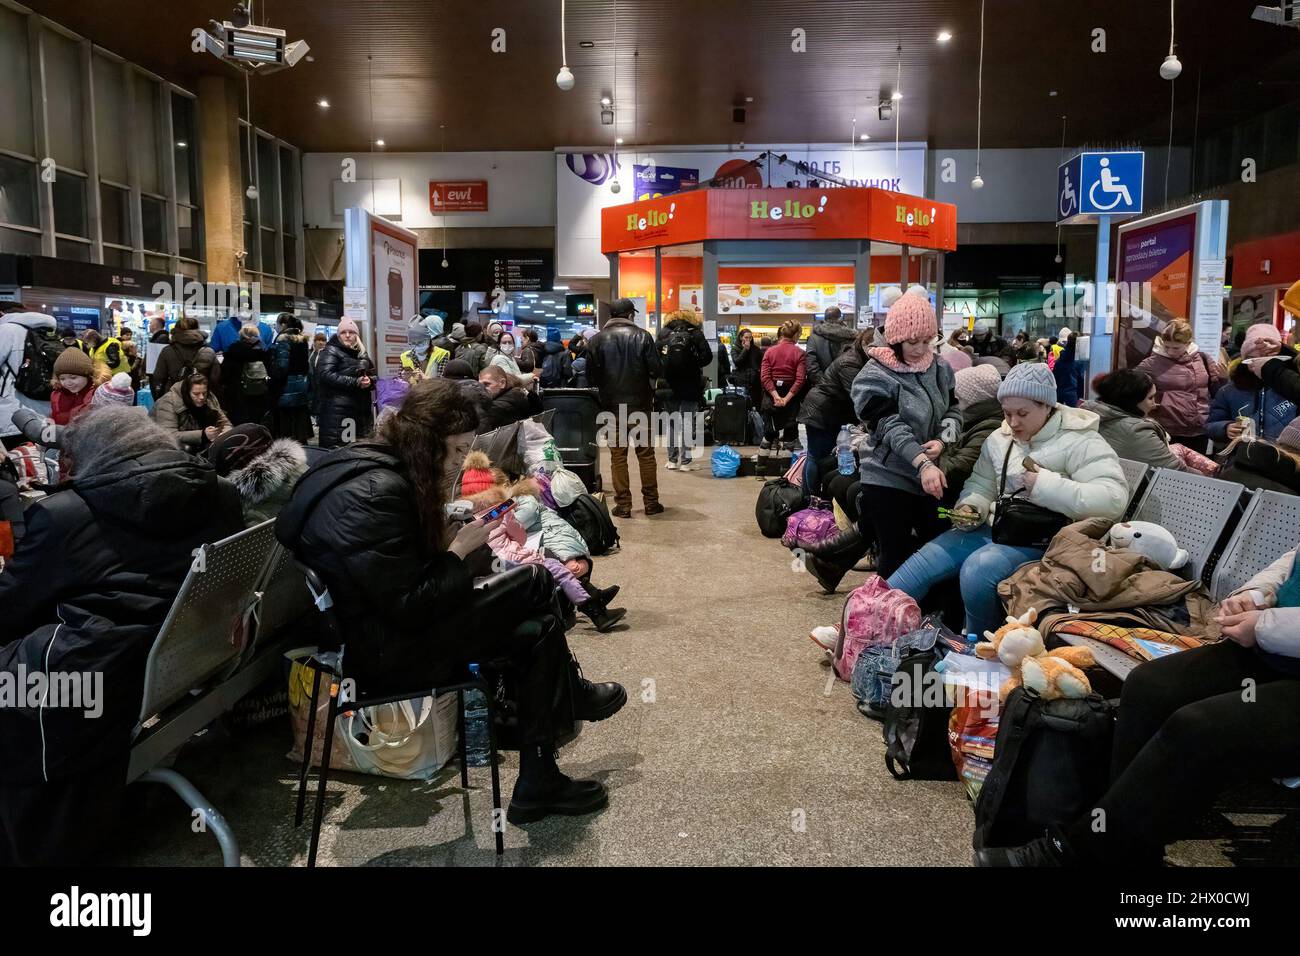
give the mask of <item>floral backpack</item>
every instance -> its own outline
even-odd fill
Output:
[[[834,667],[839,678],[846,681],[851,679],[856,661],[864,649],[871,646],[888,645],[918,628],[921,620],[920,608],[915,600],[903,591],[890,588],[883,578],[876,575],[850,593],[843,608],[839,640],[833,658]]]

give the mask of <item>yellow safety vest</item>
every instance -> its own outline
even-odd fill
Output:
[[[120,340],[116,338],[108,338],[96,349],[92,357],[96,361],[105,365],[109,370],[110,375],[130,371],[130,363],[126,356]],[[116,365],[110,364],[108,355],[109,347],[116,344],[118,360]]]

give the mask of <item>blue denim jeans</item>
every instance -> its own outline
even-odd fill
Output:
[[[958,577],[965,610],[965,631],[983,636],[985,630],[993,631],[1005,621],[1005,611],[997,593],[997,585],[1024,563],[1039,560],[1044,553],[1043,549],[992,544],[990,527],[985,525],[973,531],[949,530],[924,545],[886,581],[891,587],[903,590],[919,602],[936,585]]]
[[[703,441],[703,435],[697,427],[694,417],[699,412],[699,401],[671,399],[664,402],[665,411],[673,415],[667,421],[668,451],[668,460],[673,463],[687,464],[691,462],[691,449]]]
[[[821,476],[818,464],[820,460],[834,452],[839,430],[833,431],[806,425],[807,445],[807,459],[803,474],[804,478],[803,485],[805,493],[810,496],[815,495],[821,496]]]

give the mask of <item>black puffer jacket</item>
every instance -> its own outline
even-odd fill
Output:
[[[859,421],[851,399],[851,392],[853,381],[866,363],[866,356],[857,349],[850,347],[835,358],[826,368],[821,380],[810,389],[803,400],[798,418],[800,424],[829,431],[837,431],[846,424],[854,424]]]
[[[1264,489],[1289,494],[1300,494],[1300,471],[1294,459],[1266,440],[1238,442],[1231,460],[1222,467],[1219,477],[1224,480],[1238,482],[1250,490]]]
[[[813,385],[817,384],[835,359],[852,344],[857,335],[856,330],[843,322],[830,322],[824,321],[815,325],[810,333],[806,346],[805,365],[809,382]]]
[[[602,408],[616,413],[621,404],[629,411],[651,412],[653,407],[653,383],[663,373],[659,351],[652,336],[629,319],[613,318],[588,343],[588,377],[591,385],[599,389]]]
[[[446,550],[430,551],[422,540],[414,490],[406,478],[404,464],[391,447],[373,442],[361,442],[335,452],[315,464],[298,482],[276,521],[276,538],[316,571],[330,589],[347,643],[348,668],[363,686],[375,676],[384,674],[387,662],[401,659],[412,642],[437,641],[439,622],[470,597],[471,577],[462,560]]]
[[[155,399],[164,394],[183,377],[184,372],[187,368],[206,375],[212,388],[216,386],[220,367],[216,362],[215,352],[205,344],[203,333],[197,329],[172,329],[170,336],[170,345],[162,349],[158,356],[154,372],[149,375],[151,391]]]
[[[0,579],[0,669],[13,675],[21,664],[28,671],[102,674],[102,714],[94,719],[74,708],[0,708],[0,761],[6,782],[33,784],[76,775],[124,756],[141,707],[145,659],[200,545],[217,541],[243,529],[240,501],[232,486],[219,479],[211,466],[178,450],[145,452],[97,475],[77,479],[26,510],[26,533]]]
[[[543,409],[541,399],[535,391],[527,391],[521,388],[508,388],[494,398],[488,397],[485,390],[478,408],[479,418],[479,425],[477,430],[479,434],[516,422],[540,413]]]
[[[702,329],[702,318],[698,313],[686,312],[678,314],[686,316],[674,319],[666,324],[660,332],[657,344],[664,369],[663,374],[672,398],[678,401],[703,402],[703,386],[702,369],[712,361],[712,351]],[[675,376],[668,367],[668,346],[675,337],[685,336],[684,342],[686,353],[683,357],[685,366]]]
[[[318,392],[316,407],[319,429],[319,445],[325,448],[333,448],[344,444],[344,423],[350,419],[355,423],[355,434],[351,436],[354,441],[368,437],[373,429],[373,364],[369,358],[361,354],[359,349],[347,348],[334,334],[317,360],[316,377]],[[371,376],[371,386],[368,390],[359,383],[362,376]]]

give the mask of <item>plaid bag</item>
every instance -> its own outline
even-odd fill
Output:
[[[18,446],[8,452],[8,458],[13,465],[18,476],[17,483],[20,490],[29,490],[38,485],[44,485],[50,482],[49,471],[41,449],[36,445],[29,442]]]

